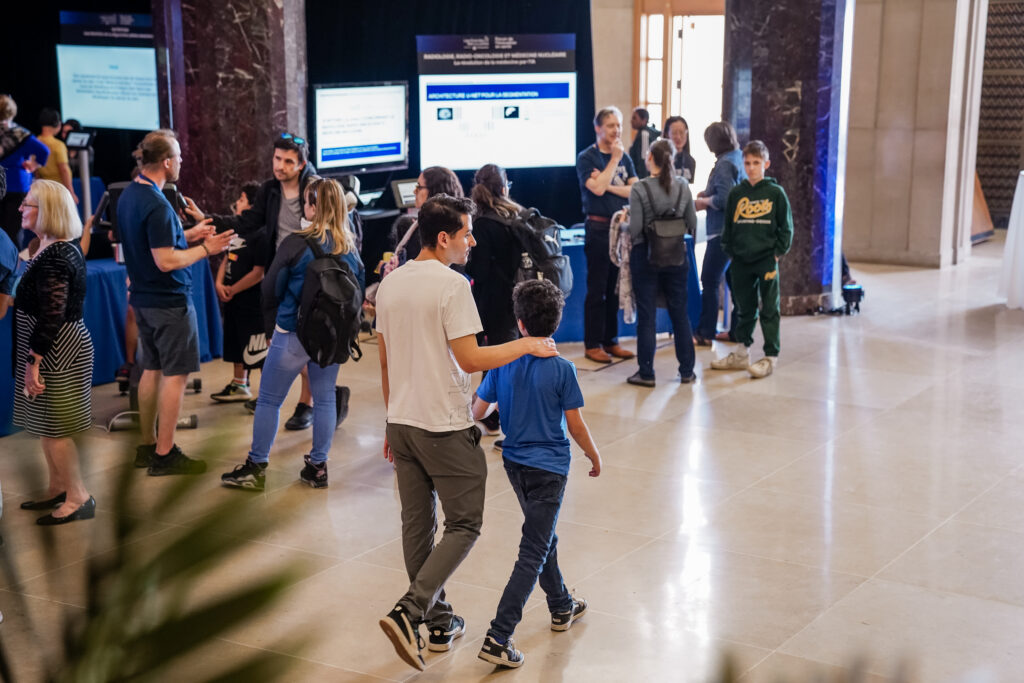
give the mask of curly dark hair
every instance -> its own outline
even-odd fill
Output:
[[[514,315],[523,325],[530,336],[548,337],[554,334],[560,322],[565,301],[562,291],[549,280],[536,279],[524,281],[516,285],[512,293]]]

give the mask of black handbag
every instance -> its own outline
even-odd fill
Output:
[[[687,252],[685,237],[689,231],[684,218],[680,215],[679,204],[682,198],[682,184],[679,183],[671,212],[654,216],[647,224],[644,230],[650,265],[655,268],[677,267],[687,263]],[[646,193],[653,212],[654,200],[648,183],[640,182]]]

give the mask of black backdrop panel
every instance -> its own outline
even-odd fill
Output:
[[[445,34],[497,34],[572,33],[576,34],[577,96],[577,149],[594,142],[592,104],[594,100],[590,0],[345,0],[306,0],[309,84],[393,80],[409,81],[410,170],[392,172],[390,178],[415,177],[419,171],[419,119],[416,35]],[[556,168],[509,170],[509,178],[514,181],[513,198],[569,225],[583,219],[574,167]],[[364,188],[383,187],[390,174],[379,173],[360,175]],[[468,195],[471,188],[472,172],[458,172]],[[312,100],[310,96],[309,123],[313,122]]]

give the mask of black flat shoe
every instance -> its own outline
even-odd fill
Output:
[[[73,521],[91,519],[95,517],[96,500],[91,496],[91,497],[76,510],[68,515],[63,517],[56,517],[51,513],[37,519],[36,524],[44,526],[49,526],[65,524]]]
[[[63,492],[50,499],[39,501],[25,501],[20,504],[20,508],[26,510],[45,510],[57,507],[65,502],[66,498],[66,492]]]

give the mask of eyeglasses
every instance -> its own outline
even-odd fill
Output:
[[[513,181],[509,180],[508,180],[505,184],[506,189],[511,190],[512,184],[513,186]]]
[[[295,143],[299,145],[305,144],[306,140],[303,138],[295,136],[289,133],[282,133],[281,136],[282,139],[291,140]]]
[[[24,201],[19,205],[19,210],[23,210],[27,208],[39,208],[39,204],[30,204]]]
[[[414,191],[426,190],[429,189],[425,186],[421,185],[417,183],[414,188]]]

